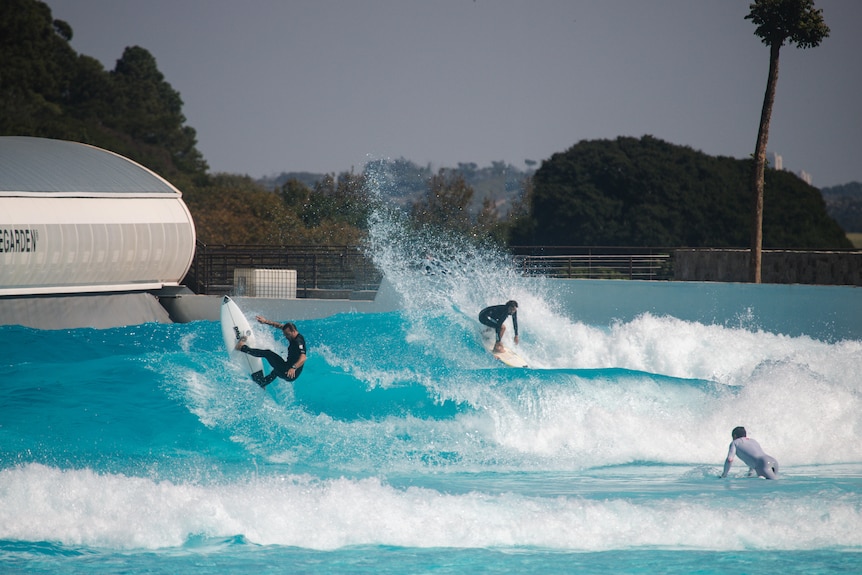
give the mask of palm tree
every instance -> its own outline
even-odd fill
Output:
[[[761,283],[762,220],[763,212],[764,177],[769,126],[773,107],[778,76],[779,52],[785,42],[796,44],[800,48],[817,47],[830,31],[823,18],[822,10],[814,9],[814,0],[756,0],[750,6],[750,13],[744,18],[751,20],[757,27],[755,33],[770,49],[770,58],[768,79],[762,109],[754,157],[754,165],[752,177],[752,186],[754,206],[751,238],[750,281],[754,283]]]

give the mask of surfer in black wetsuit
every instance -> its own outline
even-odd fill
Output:
[[[279,328],[289,343],[287,358],[283,360],[280,355],[270,350],[251,348],[245,344],[246,338],[242,338],[237,342],[236,349],[253,356],[266,359],[273,369],[270,374],[256,379],[257,382],[263,389],[277,377],[292,381],[296,380],[300,375],[307,358],[306,353],[306,344],[303,336],[299,333],[295,324],[288,322],[283,324],[266,319],[259,315],[255,317],[258,322]]]
[[[486,307],[479,313],[479,322],[496,330],[496,340],[493,351],[498,352],[503,350],[501,339],[505,332],[506,328],[504,324],[507,317],[511,315],[514,332],[514,341],[517,345],[519,341],[518,330],[517,314],[518,303],[512,299],[505,304]]]

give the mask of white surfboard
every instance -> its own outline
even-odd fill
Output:
[[[525,368],[529,366],[524,359],[510,349],[504,347],[502,352],[492,352],[495,358],[507,365],[513,367]]]
[[[254,335],[248,321],[236,303],[229,296],[224,296],[220,314],[222,334],[226,348],[232,360],[241,365],[244,371],[255,379],[263,376],[263,359],[240,352],[234,348],[241,337],[246,337],[247,345],[254,347]]]
[[[508,366],[515,367],[524,368],[528,367],[527,362],[515,352],[503,346],[503,351],[495,352],[494,349],[495,338],[493,330],[486,330],[483,334],[483,344],[486,350],[490,353],[497,359]]]

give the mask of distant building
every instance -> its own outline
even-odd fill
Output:
[[[779,154],[774,152],[771,154],[772,158],[772,167],[776,170],[784,170],[783,165],[783,157]],[[801,169],[796,175],[805,182],[810,185],[812,185],[812,176],[807,172]]]
[[[783,160],[782,156],[776,153],[773,153],[773,168],[777,170],[783,170]]]

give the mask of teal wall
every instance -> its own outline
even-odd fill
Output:
[[[550,280],[559,285],[558,293],[565,310],[574,318],[589,323],[602,324],[615,320],[629,321],[645,311],[655,315],[670,315],[684,320],[757,329],[794,336],[805,335],[826,341],[846,339],[862,339],[862,288],[850,286],[824,286],[793,284],[757,284],[702,282],[670,282],[611,280]]]

